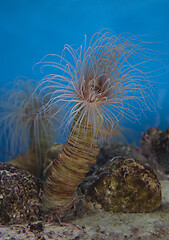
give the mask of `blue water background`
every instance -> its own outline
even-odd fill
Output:
[[[83,41],[85,33],[89,39],[94,33],[99,31],[104,28],[108,28],[117,34],[128,33],[135,35],[147,42],[147,46],[157,53],[162,63],[161,65],[153,62],[147,64],[147,69],[151,68],[153,80],[158,83],[155,87],[157,92],[156,97],[160,107],[156,112],[146,112],[142,117],[139,122],[134,124],[130,123],[125,125],[133,130],[130,133],[132,142],[138,142],[142,132],[148,128],[155,126],[164,130],[168,127],[169,119],[169,38],[169,0],[101,0],[59,0],[0,0],[0,7],[0,87],[3,88],[5,84],[14,81],[19,76],[26,76],[32,79],[40,80],[43,76],[38,69],[33,69],[33,66],[42,59],[45,55],[54,53],[61,54],[65,44],[69,44],[75,48],[79,47]],[[160,67],[159,71],[154,71]]]

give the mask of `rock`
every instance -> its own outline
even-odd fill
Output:
[[[121,157],[117,157],[112,159],[99,170],[96,173],[92,184],[88,188],[86,195],[86,199],[92,202],[95,208],[102,208],[107,211],[118,212],[149,212],[153,211],[159,207],[161,203],[161,187],[156,175],[150,167],[136,162],[134,159]]]
[[[147,160],[141,153],[139,148],[134,145],[130,145],[126,143],[121,142],[117,142],[113,141],[109,143],[110,144],[105,143],[100,146],[100,151],[97,157],[97,165],[101,166],[107,162],[111,159],[117,156],[122,156],[124,157],[137,159],[139,161],[143,163],[145,163]]]
[[[11,164],[0,163],[0,223],[5,224],[12,224],[25,222],[27,220],[33,221],[39,219],[39,209],[40,201],[39,197],[40,181],[35,177],[28,172],[18,167]]]
[[[165,177],[162,175],[169,175],[169,128],[166,129],[166,131],[161,131],[160,129],[156,128],[150,128],[144,133],[143,133],[141,141],[142,154],[147,157],[151,165],[158,175],[163,179]]]

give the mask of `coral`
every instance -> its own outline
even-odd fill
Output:
[[[11,164],[0,163],[0,223],[7,224],[14,224],[24,222],[27,220],[31,221],[38,220],[39,218],[40,203],[39,194],[41,184],[39,180],[28,172],[18,167]]]
[[[89,187],[87,191],[86,196],[87,200],[92,202],[96,208],[102,208],[107,211],[120,212],[149,212],[153,211],[159,207],[161,203],[161,187],[159,182],[155,174],[152,169],[148,166],[138,163],[133,159],[122,158],[120,157],[116,157],[111,160],[106,164],[95,174],[93,182]]]
[[[59,73],[47,75],[41,82],[39,86],[42,90],[51,92],[50,105],[54,105],[58,103],[62,103],[62,108],[67,108],[69,109],[63,119],[63,124],[65,124],[65,128],[71,124],[71,128],[66,142],[61,153],[59,153],[47,172],[42,200],[45,209],[71,207],[71,202],[74,202],[74,194],[78,186],[82,181],[90,169],[90,165],[96,163],[96,157],[99,151],[98,144],[98,140],[102,139],[103,129],[108,125],[110,133],[114,131],[114,127],[121,117],[124,117],[131,120],[136,120],[137,116],[134,110],[138,109],[139,113],[146,109],[154,109],[155,105],[153,101],[151,86],[145,75],[141,70],[136,68],[137,64],[133,62],[134,56],[138,56],[141,50],[141,46],[137,43],[131,43],[129,38],[117,37],[109,33],[99,32],[93,36],[89,43],[88,48],[86,40],[78,50],[74,50],[70,46],[66,45],[63,52],[69,52],[74,62],[68,62],[66,58],[55,55],[49,55],[40,62],[43,66],[52,66],[56,68]],[[58,62],[48,61],[49,56],[58,58]],[[148,100],[146,97],[148,93]]]
[[[54,109],[48,108],[48,99],[36,90],[36,84],[34,81],[25,79],[26,80],[20,80],[13,84],[12,85],[12,89],[8,90],[5,95],[0,102],[1,114],[0,122],[1,132],[1,146],[4,144],[6,148],[5,151],[11,154],[13,157],[20,154],[10,162],[21,167],[26,170],[30,171],[33,175],[41,176],[44,156],[48,147],[49,147],[53,144],[55,140],[56,130],[56,126],[58,119],[55,114],[52,119],[50,119],[54,112],[56,113],[57,109],[55,105]]]

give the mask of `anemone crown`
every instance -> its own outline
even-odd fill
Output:
[[[54,54],[48,55],[41,60],[42,68],[48,66],[57,68],[58,73],[49,74],[41,81],[40,86],[43,91],[49,90],[50,94],[50,105],[60,102],[63,108],[69,107],[67,113],[63,118],[66,125],[71,124],[74,118],[79,116],[77,120],[79,127],[83,118],[90,119],[92,123],[93,129],[97,129],[99,125],[97,115],[103,120],[102,126],[110,125],[113,129],[115,123],[118,123],[121,118],[125,118],[132,121],[135,121],[145,109],[152,110],[156,110],[156,103],[154,99],[152,87],[145,73],[137,67],[143,63],[140,63],[135,62],[135,58],[139,56],[145,61],[145,51],[141,47],[141,43],[135,39],[132,40],[132,36],[127,37],[120,36],[118,37],[109,32],[100,31],[93,36],[87,46],[87,41],[86,36],[84,42],[79,49],[75,50],[69,45],[65,45],[63,54],[69,53],[73,60],[69,62],[65,57]],[[55,61],[49,59],[54,57]]]

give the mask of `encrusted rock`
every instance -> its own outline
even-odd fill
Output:
[[[39,197],[40,181],[35,177],[28,172],[18,167],[11,164],[0,163],[0,223],[5,224],[7,223],[12,224],[19,223],[23,222],[27,220],[33,221],[39,219]]]
[[[94,208],[102,208],[107,211],[120,212],[149,212],[153,211],[159,207],[161,203],[161,187],[159,182],[155,174],[152,169],[148,166],[138,163],[133,159],[120,157],[116,157],[111,160],[100,169],[95,175],[93,182],[88,189],[86,195],[87,200],[93,202]]]

